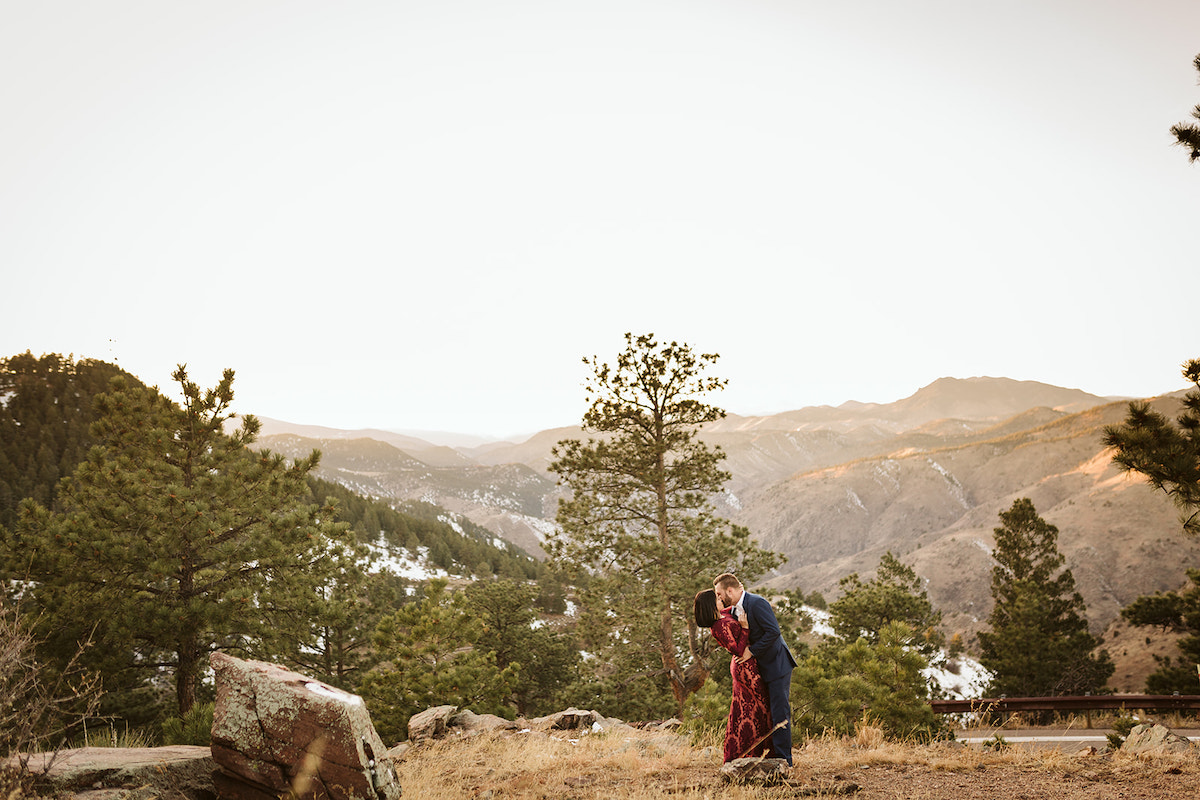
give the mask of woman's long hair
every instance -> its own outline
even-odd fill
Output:
[[[703,628],[711,628],[719,618],[715,590],[710,588],[700,591],[694,598],[694,614],[696,625]]]

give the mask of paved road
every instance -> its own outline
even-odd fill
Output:
[[[1101,749],[1108,744],[1107,733],[1114,732],[1110,729],[1093,728],[1061,729],[973,729],[967,730],[959,730],[955,732],[957,740],[969,744],[980,744],[993,740],[997,734],[1010,745],[1021,745],[1040,748],[1055,748],[1073,752],[1092,746]],[[1200,729],[1177,729],[1173,732],[1200,743]]]

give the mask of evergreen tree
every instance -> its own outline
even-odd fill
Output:
[[[723,411],[697,398],[725,387],[725,380],[703,375],[718,355],[696,354],[684,343],[659,344],[653,335],[625,335],[626,346],[613,367],[595,357],[583,359],[593,372],[587,384],[588,405],[582,428],[598,438],[559,441],[550,467],[572,494],[560,502],[556,519],[560,529],[547,540],[551,559],[575,575],[587,574],[586,588],[581,590],[581,630],[586,648],[597,655],[610,678],[621,683],[642,674],[666,681],[679,713],[688,694],[698,689],[708,675],[704,659],[711,638],[698,636],[691,611],[694,595],[722,570],[735,569],[745,583],[781,563],[779,557],[751,543],[748,531],[715,516],[710,498],[730,476],[718,466],[725,453],[696,439],[700,427],[724,417]]]
[[[96,397],[95,445],[72,476],[59,484],[60,513],[25,500],[17,526],[0,540],[0,558],[9,573],[35,581],[32,593],[48,636],[70,650],[93,629],[96,646],[88,652],[108,655],[106,679],[119,669],[138,673],[143,683],[166,670],[173,677],[177,709],[182,716],[193,707],[208,654],[219,648],[264,655],[269,643],[300,631],[315,588],[326,582],[326,554],[332,541],[344,539],[344,530],[332,522],[333,511],[312,505],[305,478],[318,462],[318,452],[289,466],[281,457],[248,450],[260,427],[257,419],[247,415],[232,436],[223,432],[233,398],[233,370],[227,370],[216,388],[202,391],[180,366],[173,375],[183,394],[182,407],[153,390],[115,378],[108,393]]]
[[[1088,632],[1083,599],[1076,590],[1072,571],[1062,568],[1065,560],[1057,547],[1058,529],[1041,518],[1028,498],[1016,500],[1008,511],[1000,512],[1002,526],[995,529],[994,568],[992,578],[993,609],[988,621],[992,631],[978,633],[982,653],[981,664],[993,673],[992,694],[1012,697],[1071,695],[1101,692],[1114,669],[1107,652],[1091,655],[1101,642]]]
[[[1179,123],[1170,127],[1170,132],[1175,136],[1177,144],[1190,151],[1189,158],[1192,163],[1200,159],[1200,127],[1193,123]],[[1200,120],[1200,105],[1196,105],[1191,114],[1194,119]],[[1194,68],[1200,73],[1200,54],[1193,61]]]
[[[926,658],[933,656],[944,645],[944,636],[939,630],[943,615],[934,609],[922,581],[911,567],[903,564],[889,551],[882,556],[874,578],[864,583],[855,572],[838,582],[843,596],[829,605],[830,623],[836,635],[845,641],[852,642],[862,637],[870,644],[878,643],[880,631],[891,621],[904,622],[913,631],[914,637],[909,644],[918,648]]]
[[[406,738],[408,720],[414,714],[436,705],[457,705],[479,713],[512,714],[506,701],[517,682],[521,669],[514,663],[502,669],[497,665],[495,653],[479,645],[483,632],[481,621],[468,612],[466,596],[462,592],[448,593],[446,579],[435,579],[428,585],[424,599],[403,606],[382,619],[374,637],[383,664],[365,678],[362,689],[376,727],[387,742]]]
[[[805,735],[852,734],[860,720],[881,727],[889,738],[932,737],[942,730],[942,722],[929,705],[927,684],[923,673],[927,660],[908,644],[918,634],[903,621],[889,621],[880,628],[873,643],[862,637],[850,642],[833,640],[802,660],[793,674],[791,692],[794,727]]]
[[[1183,365],[1182,376],[1196,387],[1186,393],[1175,425],[1165,416],[1151,409],[1147,402],[1131,401],[1125,422],[1119,425],[1106,426],[1104,433],[1104,443],[1114,449],[1113,461],[1124,470],[1142,473],[1153,487],[1166,493],[1180,510],[1183,529],[1186,535],[1200,534],[1200,359],[1193,359]]]
[[[1153,694],[1197,694],[1197,666],[1200,662],[1200,570],[1192,569],[1187,572],[1190,586],[1179,592],[1158,593],[1138,598],[1121,612],[1123,618],[1136,626],[1151,626],[1182,635],[1177,644],[1180,656],[1176,657],[1154,655],[1159,667],[1147,677],[1146,692]]]
[[[563,690],[573,680],[580,657],[578,649],[572,637],[537,623],[535,608],[538,598],[538,588],[530,584],[508,580],[479,580],[466,588],[467,611],[480,625],[482,630],[475,646],[492,652],[497,667],[503,670],[515,665],[519,670],[521,681],[513,687],[511,701],[518,715],[529,717],[545,715],[559,710],[558,700]]]
[[[1189,537],[1200,533],[1200,359],[1193,359],[1183,364],[1182,375],[1195,386],[1186,393],[1175,424],[1144,402],[1131,402],[1124,424],[1105,427],[1104,443],[1114,449],[1113,459],[1124,471],[1141,473],[1153,487],[1166,493],[1180,511],[1183,533]],[[1196,663],[1200,663],[1200,569],[1187,572],[1191,585],[1182,591],[1140,597],[1122,611],[1122,616],[1133,625],[1158,627],[1185,635],[1178,642],[1180,658],[1157,657],[1158,669],[1147,678],[1147,691],[1154,693],[1195,693],[1197,685]],[[1200,132],[1192,126],[1194,161],[1197,157],[1196,145],[1200,145]]]
[[[302,617],[308,624],[298,632],[295,624],[277,626],[285,635],[272,641],[277,656],[298,671],[347,690],[353,690],[364,673],[378,661],[378,655],[372,646],[372,637],[381,618],[403,603],[407,581],[388,572],[369,573],[361,549],[334,545],[328,549],[326,568],[330,575],[324,584],[317,586]]]

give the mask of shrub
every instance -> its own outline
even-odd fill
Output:
[[[8,759],[9,776],[3,782],[15,786],[26,777],[30,753],[41,751],[56,751],[64,746],[72,732],[96,710],[100,695],[98,678],[79,669],[78,658],[88,643],[81,644],[75,656],[59,671],[44,665],[36,655],[37,641],[14,605],[0,598],[0,755]]]
[[[168,719],[162,725],[163,745],[189,745],[206,746],[211,744],[211,732],[215,707],[215,703],[202,703],[195,705],[185,716]]]
[[[698,691],[689,696],[684,706],[684,714],[680,732],[688,736],[696,746],[703,746],[723,741],[731,703],[731,686],[716,680],[707,680]]]

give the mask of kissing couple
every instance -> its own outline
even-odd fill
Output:
[[[790,767],[792,760],[790,692],[791,674],[797,662],[782,638],[778,621],[770,604],[765,598],[745,591],[738,578],[730,573],[723,573],[714,580],[713,588],[700,591],[694,601],[695,622],[700,627],[709,628],[716,641],[733,655],[730,667],[733,682],[732,697],[723,750],[725,763],[743,757],[759,757],[785,759]]]

